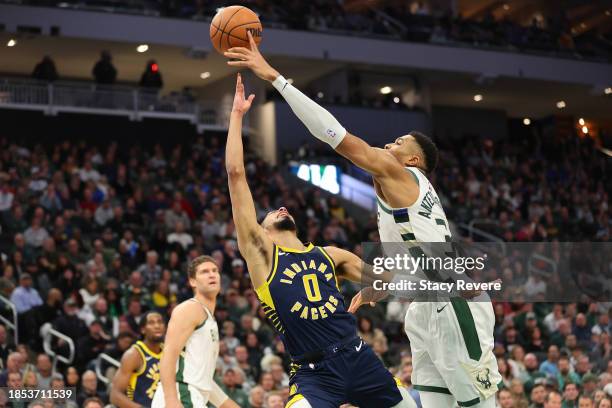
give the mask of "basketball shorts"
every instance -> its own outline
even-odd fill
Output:
[[[177,393],[180,401],[184,408],[197,408],[206,407],[208,402],[210,393],[199,389],[189,384],[177,382]],[[151,408],[164,408],[166,404],[164,398],[163,388],[160,381],[157,387],[152,403]]]
[[[412,383],[415,389],[421,392],[431,392],[452,395],[461,407],[473,406],[494,396],[502,379],[498,371],[497,361],[493,353],[494,340],[493,336],[495,320],[492,304],[484,293],[478,298],[468,301],[462,298],[453,298],[446,302],[412,302],[405,317],[405,329],[411,344],[413,366]]]
[[[402,397],[395,379],[368,345],[361,338],[356,337],[344,344],[331,347],[331,351],[319,362],[301,362],[290,381],[290,395],[286,408],[298,405],[301,400],[306,399],[310,406],[318,408],[336,408],[345,403],[349,403],[355,406],[362,407],[391,408],[402,401]]]

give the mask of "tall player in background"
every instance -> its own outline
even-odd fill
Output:
[[[292,370],[290,382],[290,396],[286,408],[336,408],[347,402],[360,407],[395,408],[409,408],[417,406],[405,389],[399,386],[371,349],[357,335],[355,317],[347,311],[338,284],[338,279],[361,280],[362,263],[359,257],[347,251],[334,247],[319,247],[312,244],[305,245],[298,239],[295,221],[284,207],[268,213],[260,226],[257,221],[255,207],[246,177],[241,130],[243,116],[250,108],[254,95],[246,99],[240,75],[238,75],[235,96],[230,120],[226,151],[226,164],[233,217],[237,233],[239,250],[247,262],[250,277],[265,313],[277,330],[292,359]]]
[[[259,77],[272,83],[313,136],[328,144],[343,156],[372,175],[378,203],[379,233],[382,242],[405,242],[411,245],[421,242],[451,242],[451,237],[448,222],[435,190],[426,175],[435,169],[438,159],[438,152],[434,143],[426,136],[418,132],[411,132],[386,145],[384,149],[372,147],[362,139],[351,134],[327,111],[290,84],[280,73],[271,67],[263,57],[249,33],[251,48],[238,47],[229,49],[224,55],[235,60],[227,62],[232,66],[249,68]],[[501,380],[493,350],[494,310],[485,292],[469,302],[459,297],[440,302],[412,302],[405,318],[405,329],[410,341],[414,367],[412,382],[421,395],[424,408],[435,408],[459,406],[489,408],[495,407],[495,393]],[[364,301],[360,292],[356,299],[357,306]]]
[[[129,408],[150,407],[159,382],[159,365],[166,328],[165,321],[160,313],[153,311],[148,311],[142,318],[140,322],[140,330],[144,340],[139,340],[122,355],[120,367],[113,379],[110,398],[112,403],[119,408]]]
[[[216,407],[227,408],[238,408],[239,406],[227,396],[215,382],[213,378],[215,372],[219,349],[219,336],[217,323],[214,318],[214,313],[217,297],[220,292],[220,272],[216,262],[211,256],[199,256],[191,261],[188,267],[188,281],[194,292],[194,297],[175,307],[171,315],[160,365],[160,378],[162,386],[158,386],[153,399],[152,408],[194,408],[206,407],[209,401]]]

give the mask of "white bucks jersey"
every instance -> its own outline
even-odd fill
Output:
[[[391,208],[382,198],[377,196],[378,216],[378,227],[381,242],[451,242],[451,235],[447,219],[437,194],[427,177],[418,169],[414,167],[407,167],[406,170],[414,176],[419,188],[419,196],[412,206],[404,208]]]
[[[210,311],[203,304],[202,306],[207,316],[204,323],[197,327],[189,338],[177,362],[177,373],[176,378],[177,382],[191,385],[203,391],[212,391],[213,377],[219,352],[219,338],[218,325]],[[200,302],[192,298],[190,301]]]

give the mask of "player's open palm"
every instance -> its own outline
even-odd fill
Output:
[[[237,76],[236,88],[232,111],[243,115],[250,109],[253,100],[255,96],[254,94],[249,95],[248,100],[245,96],[245,92],[240,73]]]
[[[229,49],[223,55],[234,60],[228,61],[228,66],[245,67],[251,69],[259,78],[270,81],[274,81],[279,75],[279,73],[271,67],[260,52],[250,32],[248,34],[250,45],[250,49],[245,47],[234,47]]]

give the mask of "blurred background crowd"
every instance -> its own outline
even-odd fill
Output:
[[[215,313],[222,334],[217,376],[227,393],[243,408],[282,407],[288,394],[289,359],[279,338],[265,318],[251,285],[245,264],[238,252],[228,199],[222,137],[200,137],[192,145],[166,143],[153,145],[108,143],[100,147],[81,139],[65,139],[52,144],[33,144],[0,138],[0,293],[16,305],[19,316],[19,344],[14,344],[6,327],[0,324],[0,386],[49,388],[61,384],[77,387],[79,407],[92,396],[108,404],[108,388],[95,375],[95,361],[101,351],[117,359],[140,335],[138,327],[143,311],[158,310],[168,317],[174,306],[192,295],[187,283],[186,264],[199,254],[210,254],[221,264],[223,289]],[[490,217],[500,219],[500,229],[491,231],[507,241],[610,240],[609,161],[592,157],[592,142],[575,138],[549,145],[539,134],[528,140],[475,141],[469,138],[456,145],[441,146],[441,163],[433,179],[450,219],[458,221]],[[495,350],[506,388],[500,395],[500,407],[542,407],[559,392],[565,407],[579,406],[579,397],[597,407],[609,407],[612,394],[610,302],[585,301],[567,304],[496,302]],[[271,168],[252,154],[247,154],[247,172],[259,216],[282,205],[295,215],[301,240],[342,246],[360,255],[362,242],[378,240],[375,216],[357,220],[338,199],[315,188],[291,188],[283,167]],[[402,328],[408,302],[396,301],[360,310],[357,315],[359,332],[392,371],[410,387],[411,361],[410,348]],[[72,365],[55,364],[44,352],[39,331],[47,323],[76,342],[76,357]],[[520,259],[515,259],[504,274],[507,287],[550,292],[556,289],[542,279],[528,274]],[[318,154],[315,150],[302,148],[292,160]],[[346,283],[342,287],[348,301],[357,288]]]

